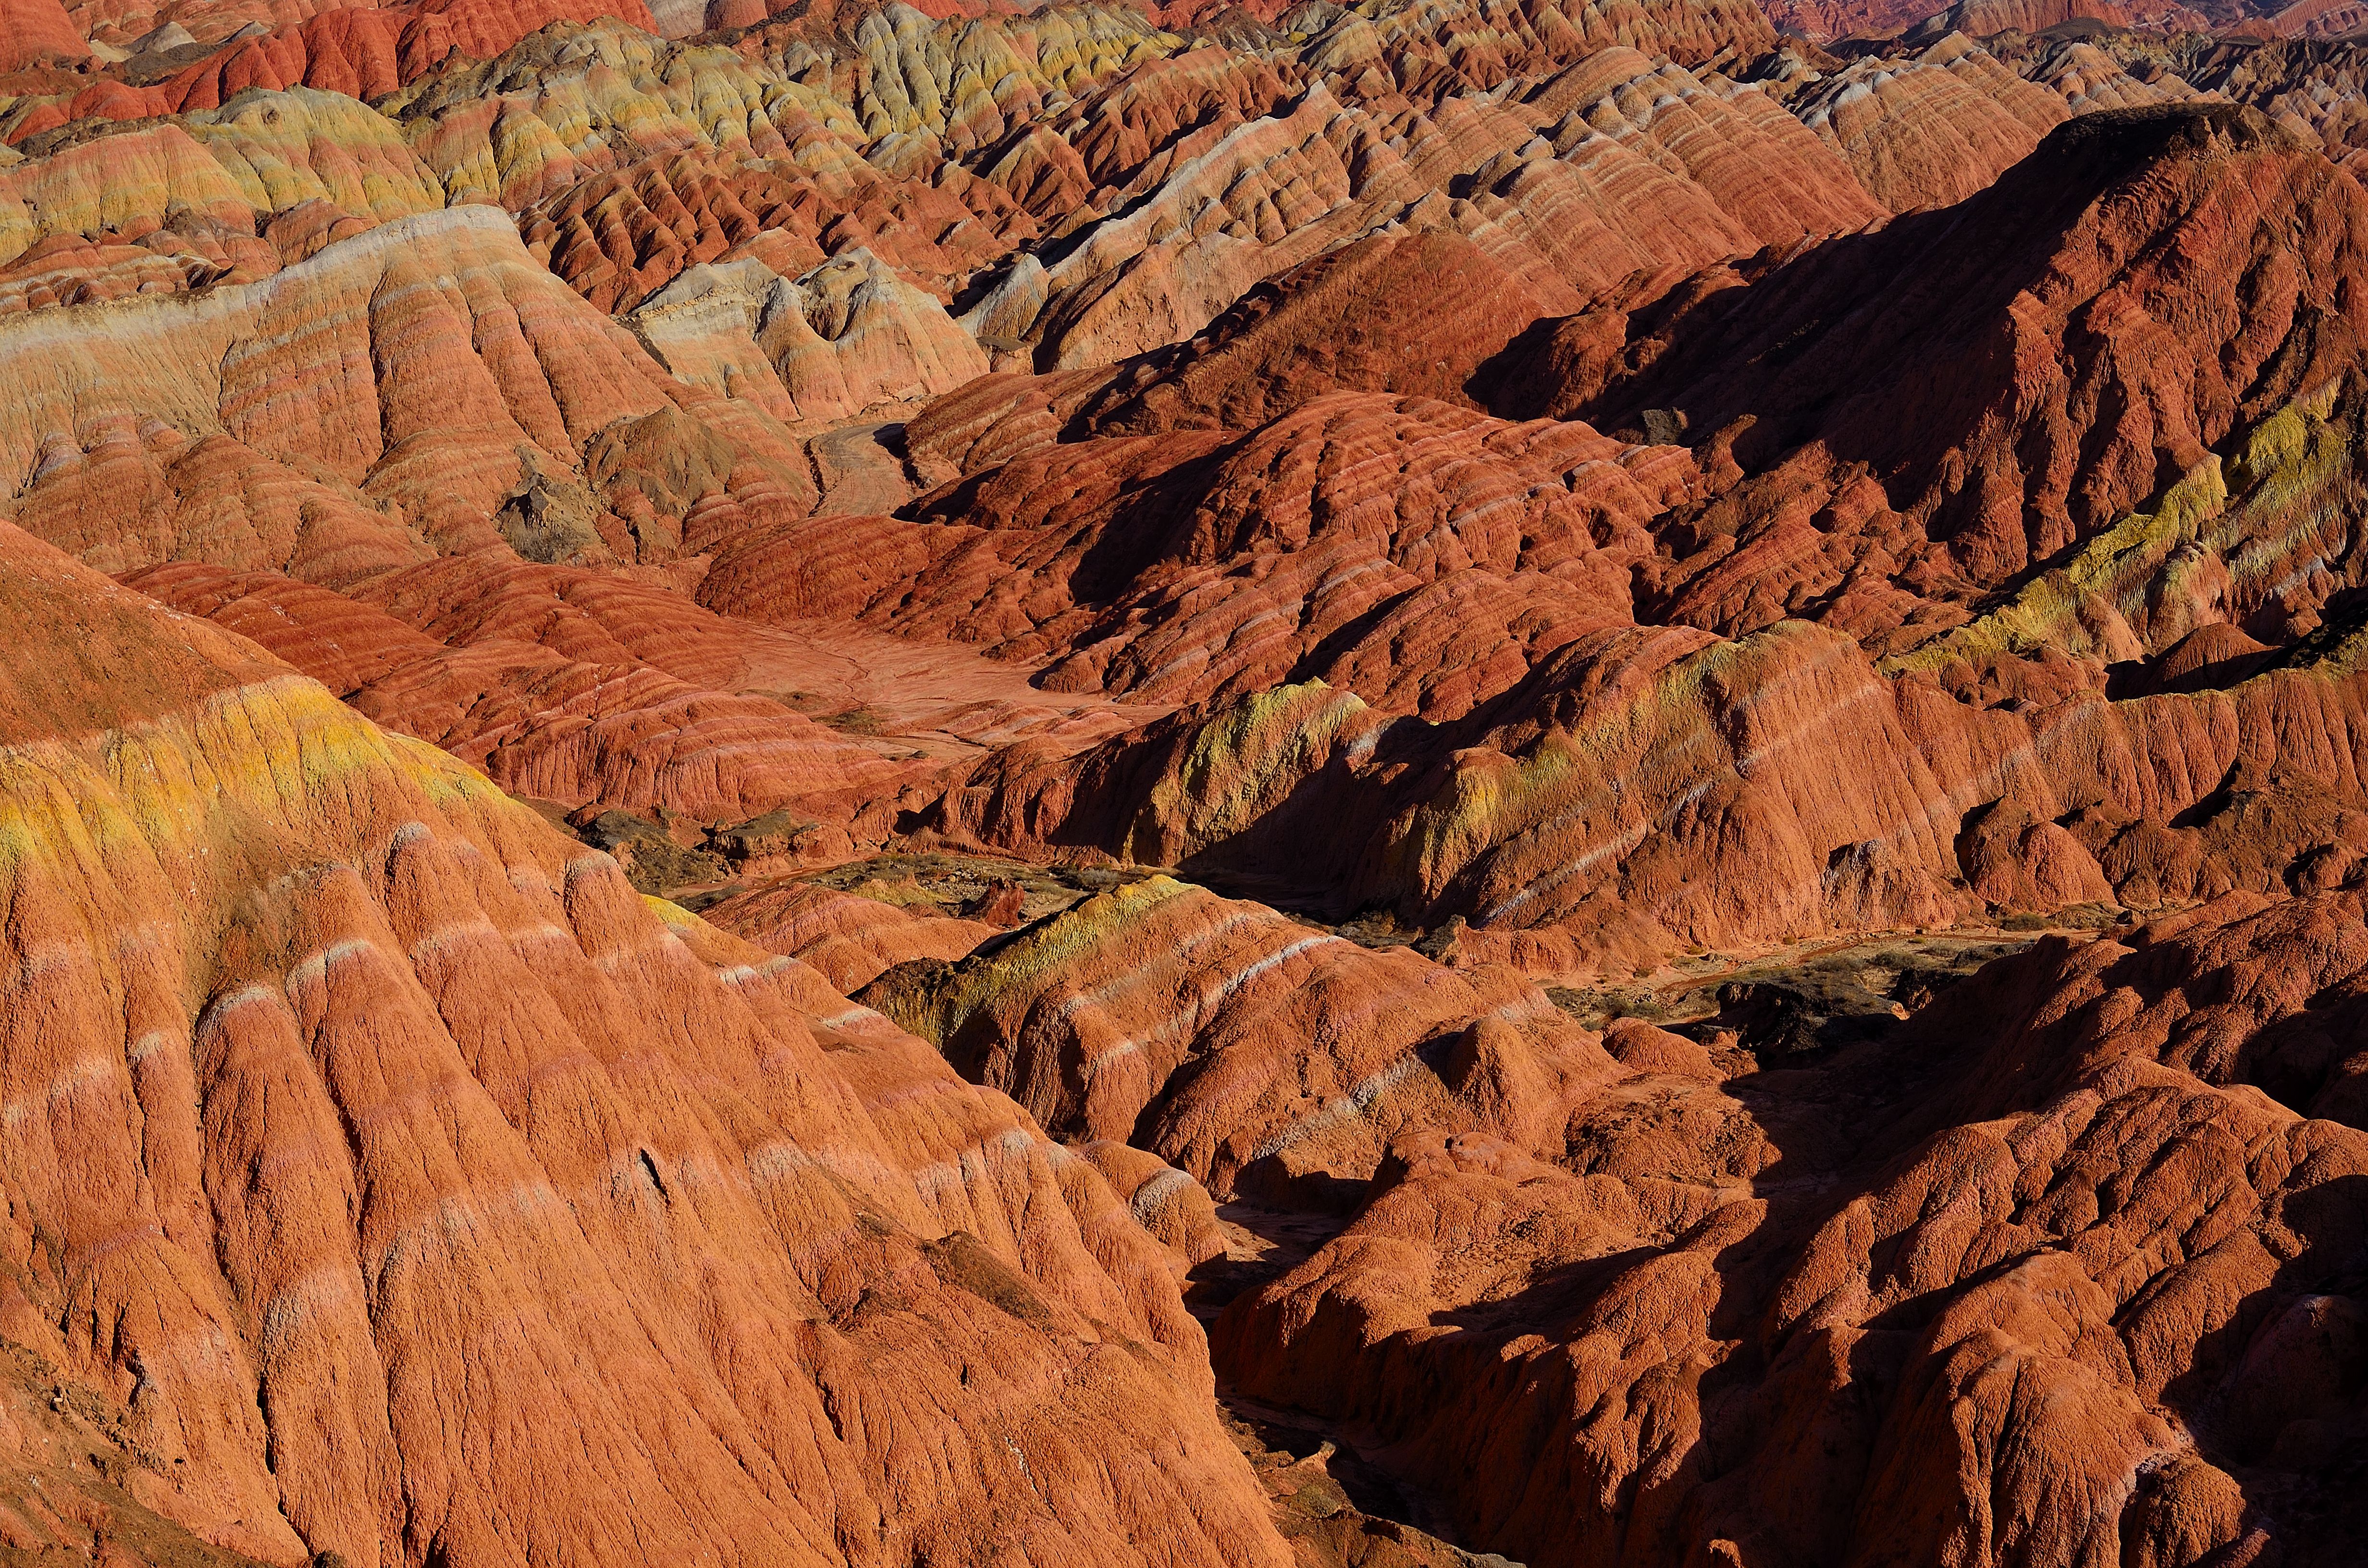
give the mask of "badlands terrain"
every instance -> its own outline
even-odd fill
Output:
[[[1201,1568],[2318,1567],[2368,1556],[2368,6],[2336,0],[1178,0],[1129,6],[718,0],[0,0],[0,1562],[341,1568]]]

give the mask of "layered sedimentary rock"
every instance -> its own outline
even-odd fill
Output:
[[[792,881],[754,889],[724,900],[701,913],[711,923],[770,950],[799,958],[837,988],[852,994],[897,964],[931,960],[945,961],[964,958],[996,931],[993,926],[918,907],[905,906],[863,893]]]
[[[732,660],[712,651],[734,629],[699,624],[699,614],[668,597],[625,595],[625,603],[575,607],[605,585],[529,567],[508,584],[488,585],[483,574],[398,573],[375,583],[364,603],[268,572],[237,574],[179,564],[130,574],[126,584],[157,599],[253,637],[384,727],[427,741],[480,767],[512,794],[577,807],[592,804],[667,810],[711,821],[739,822],[791,805],[843,824],[897,788],[902,772],[873,750],[768,699],[731,689]],[[485,598],[532,597],[538,619],[563,605],[575,613],[535,641],[482,622]],[[467,599],[476,624],[455,628],[436,616],[456,597]],[[635,622],[629,645],[606,633],[601,612]],[[425,632],[379,608],[381,602],[428,629]],[[692,624],[667,626],[658,619],[671,611]]]
[[[2368,139],[2368,106],[2361,96],[2357,45],[2276,42],[2255,46],[2224,45],[2189,67],[2198,82],[2256,108],[2297,135],[2319,141],[2331,158],[2342,163]]]
[[[1858,227],[1882,212],[1847,169],[1765,94],[1611,47],[1549,78],[1514,102],[1466,97],[1384,114],[1388,104],[1338,98],[1320,83],[1284,111],[1241,126],[1119,213],[1087,230],[1049,267],[1026,256],[1000,275],[963,320],[985,340],[1035,345],[1035,364],[1048,369],[1104,364],[1192,334],[1260,278],[1381,228],[1448,229],[1479,243],[1554,309],[1568,309],[1640,269],[1689,268],[1719,256]],[[1442,202],[1440,192],[1463,187],[1464,199]]]
[[[68,141],[0,174],[11,198],[0,224],[0,266],[9,277],[44,281],[12,302],[18,309],[255,280],[313,254],[327,243],[385,221],[438,210],[446,204],[443,190],[390,123],[347,98],[301,88],[290,94],[253,95],[230,109],[199,112],[154,127]]]
[[[1894,211],[1949,206],[1982,189],[2034,149],[2042,136],[2071,115],[2067,108],[1954,32],[1908,61],[1866,58],[1825,79],[1793,106],[1804,120],[1844,154],[1861,185]]]
[[[1676,396],[1633,417],[1668,429],[1726,430],[1689,452],[1343,394],[1313,402],[1247,436],[1053,440],[921,504],[916,525],[877,524],[864,554],[907,562],[840,605],[1036,653],[1048,640],[1080,645],[1046,676],[1232,705],[1057,763],[1019,753],[990,762],[938,808],[943,832],[988,844],[1093,844],[1135,860],[1281,878],[1342,915],[1379,900],[1422,926],[1465,917],[1464,950],[1549,966],[1870,926],[1945,924],[1981,905],[2057,908],[2119,898],[2146,907],[2344,865],[2354,708],[2348,537],[2328,532],[2347,494],[2355,335],[2345,290],[2362,199],[2346,176],[2227,110],[2074,123],[1971,210],[1899,221],[1874,241],[1831,244],[1754,280],[1718,274],[1630,320],[1668,335],[1630,354],[1599,418],[1691,386],[1734,388],[1732,407]],[[1858,245],[1929,244],[1991,202],[2051,235],[2030,293],[1986,250],[1992,297],[1907,266],[1898,305],[1828,311]],[[1889,324],[1969,336],[1935,354],[1968,368],[1920,407],[1904,388],[1861,402],[1806,389],[1811,377],[1914,361]],[[2260,205],[2294,213],[2303,264],[2264,312],[2243,283]],[[1786,350],[1772,376],[1726,344],[1688,381],[1685,321],[1750,321]],[[2185,304],[2150,279],[2160,234],[2236,247],[2225,266],[2179,270]],[[724,561],[703,592],[720,608],[748,607],[761,577]],[[2186,324],[2176,340],[2116,302],[2139,289]],[[2056,363],[2036,300],[2075,321]],[[1362,513],[1327,475],[1381,483]],[[2218,653],[2190,637],[2223,626],[2239,640]],[[1912,406],[1919,444],[1887,449]],[[2124,188],[2156,204],[2130,229]],[[2058,562],[2001,592],[2040,553]],[[2193,346],[2243,343],[2251,361]]]
[[[917,502],[923,521],[814,522],[748,536],[723,549],[699,591],[702,603],[733,615],[835,613],[987,644],[1014,658],[1075,647],[1042,676],[1048,687],[1175,702],[1258,691],[1314,662],[1319,673],[1368,672],[1375,696],[1456,716],[1520,678],[1526,662],[1584,632],[1627,622],[1629,565],[1651,550],[1637,525],[1690,491],[1700,477],[1681,450],[1624,445],[1578,424],[1506,424],[1465,408],[1413,398],[1337,392],[1306,403],[1253,434],[1109,437],[1042,449]],[[787,557],[826,562],[848,557],[824,597],[776,596]]]
[[[953,390],[986,372],[988,357],[935,300],[860,248],[838,256],[792,280],[780,276],[755,257],[684,273],[630,316],[634,332],[679,380],[757,403],[787,423],[845,420],[880,404],[908,403]]]
[[[2256,117],[2221,108],[2081,117],[2053,134],[2045,151],[1960,210],[1901,221],[1864,242],[1828,247],[1767,275],[1776,290],[1704,286],[1616,326],[1608,312],[1564,329],[1573,370],[1550,405],[1614,422],[1638,406],[1674,406],[1704,433],[1732,429],[1741,460],[1754,468],[1793,453],[1800,479],[1838,497],[1852,465],[1861,465],[1901,514],[1917,516],[1930,544],[1900,540],[1900,564],[1946,540],[1931,574],[1988,586],[2136,508],[2235,430],[2345,373],[2360,344],[2344,277],[2368,213],[2357,185]],[[1897,280],[1897,305],[1849,326],[1789,338],[1782,369],[1766,363],[1767,347],[1861,287],[1862,265]],[[1964,371],[1918,392],[1906,384],[1904,354],[1944,356]],[[2121,311],[2121,300],[2157,292],[2182,324],[2176,335]],[[1722,318],[1771,333],[1758,345],[1733,338],[1692,349],[1691,333]],[[2163,274],[2148,247],[2173,235],[2201,264]],[[1991,237],[1979,262],[1945,240],[1957,224],[1980,222]],[[2266,224],[2293,230],[2264,275]],[[2100,422],[2112,445],[2094,457],[2080,443]],[[2256,298],[2246,279],[2275,276],[2274,303]],[[1809,476],[1814,463],[1831,464],[1836,482]],[[2146,196],[2131,208],[2111,199],[2123,190]]]
[[[0,17],[0,70],[17,70],[31,66],[84,59],[90,51],[57,0],[11,0]]]
[[[1470,974],[1441,969],[1406,949],[1378,953],[1251,905],[1156,877],[1087,901],[1015,941],[941,972],[926,963],[887,973],[862,995],[937,1045],[965,1076],[1009,1092],[1053,1134],[1072,1142],[1127,1142],[1157,1155],[1220,1197],[1258,1196],[1283,1207],[1323,1207],[1373,1175],[1392,1137],[1407,1129],[1480,1130],[1523,1145],[1550,1130],[1553,1108],[1615,1071],[1588,1038],[1534,989],[1505,971]]]
[[[1229,1312],[1218,1333],[1221,1358],[1256,1395],[1360,1423],[1450,1503],[1464,1529],[1528,1562],[1913,1559],[2080,1561],[2100,1551],[2143,1562],[2337,1561],[2358,1517],[2343,1449],[2361,1420],[2358,1280],[2342,1261],[2357,1244],[2362,1131],[2328,1116],[2348,1080],[2317,1016],[2346,1005],[2364,927],[2350,896],[2270,909],[2238,899],[2077,949],[2055,943],[1954,993],[1896,1043],[1808,1070],[1834,1098],[1759,1086],[1644,1025],[1605,1041],[1642,1072],[1572,1119],[1567,1152],[1547,1162],[1474,1133],[1402,1140],[1365,1210],[1308,1264]],[[1978,1048],[1914,1054],[1953,1030]]]
[[[413,0],[407,4],[324,8],[296,23],[268,30],[242,28],[216,49],[151,89],[103,93],[89,104],[77,97],[66,118],[95,111],[120,119],[125,108],[154,113],[211,108],[251,88],[283,89],[304,85],[362,98],[379,98],[454,57],[486,59],[556,21],[587,22],[609,16],[645,28],[653,22],[642,0]]]
[[[1020,1540],[1040,1560],[1108,1562],[1128,1538],[1235,1562],[1287,1562],[1255,1482],[1208,1412],[1203,1346],[1149,1239],[1087,1163],[1058,1151],[1023,1114],[811,974],[632,893],[617,873],[435,750],[382,733],[246,641],[163,611],[13,529],[0,530],[9,620],[42,650],[6,665],[8,999],[0,1053],[11,1113],[9,1261],[24,1297],[10,1330],[127,1413],[131,1496],[213,1542],[269,1560],[494,1562],[637,1551],[635,1540],[787,1562],[967,1561]],[[1121,1449],[1158,1456],[1120,1475],[1095,1457]]]
[[[335,584],[416,563],[429,555],[506,544],[542,560],[665,560],[680,548],[682,520],[695,505],[812,504],[803,456],[762,411],[673,383],[629,335],[590,311],[528,257],[503,213],[465,207],[371,227],[254,285],[211,289],[194,301],[130,301],[95,331],[39,312],[0,332],[0,353],[25,388],[0,436],[0,470],[20,476],[19,524],[112,571],[177,559],[276,569]],[[665,463],[684,488],[634,483],[634,451],[689,439],[671,415],[685,403],[707,408],[699,424],[706,461]],[[77,385],[31,369],[70,338],[86,364]]]
[[[1767,7],[1772,18],[1782,28],[1820,42],[1854,35],[1877,38],[1893,36],[1940,18],[1940,27],[1984,37],[2009,30],[2035,33],[2070,22],[2085,21],[2112,27],[2169,29],[2211,26],[2205,11],[2173,0],[1958,0],[1948,6],[1934,0],[1775,0]]]
[[[515,210],[532,253],[604,311],[649,303],[691,267],[753,259],[792,280],[860,249],[943,304],[962,300],[962,326],[988,352],[1024,352],[1040,365],[1099,365],[1189,335],[1266,278],[1378,230],[1447,230],[1474,238],[1556,312],[1641,269],[1677,267],[1867,224],[1901,197],[1818,145],[1765,93],[1685,63],[1751,60],[1770,43],[1756,16],[1726,6],[1344,16],[1301,44],[1258,51],[1199,45],[1129,16],[1055,11],[1023,27],[996,18],[937,20],[902,6],[847,23],[844,55],[814,21],[764,24],[726,47],[656,40],[632,17],[459,21],[460,11],[327,10],[279,36],[233,42],[160,85],[101,81],[65,95],[29,93],[0,111],[7,137],[50,159],[44,139],[99,120],[171,115],[188,124],[256,88],[376,99],[411,146],[400,178],[415,189],[423,169],[449,202],[496,201]],[[77,280],[52,263],[22,281],[28,303],[170,288],[165,267],[202,282],[257,277],[269,257],[238,235],[190,236],[160,222],[145,254],[76,257]],[[285,228],[279,253],[309,254],[337,211],[385,218],[386,201],[339,197],[308,218],[277,187],[247,214],[216,213],[237,229]],[[1975,105],[1949,135],[1986,151],[1927,197],[1950,195],[1996,166],[1995,106]],[[354,151],[387,138],[342,125],[326,138]],[[1885,100],[1877,119],[1931,117]]]
[[[2080,40],[2057,45],[2027,68],[2032,80],[2062,95],[2074,113],[2188,101],[2203,97],[2175,74],[2156,70],[2139,77],[2105,51]]]
[[[2357,1533],[2360,885],[2368,879],[2358,448],[2367,199],[2347,171],[2360,94],[2346,48],[2135,31],[2191,15],[2016,4],[1784,15],[1859,39],[1826,51],[1725,0],[1096,7],[456,5],[95,0],[13,28],[0,96],[0,1548],[116,1562],[1110,1563],[1444,1568],[1464,1547],[1536,1564],[2335,1562]],[[2325,6],[2251,32],[2339,26]]]
[[[2210,625],[2286,581],[2260,547],[2271,538],[2314,546],[2288,529],[2320,503],[2338,435],[2305,409],[2272,421],[2246,455],[2265,478],[2233,499],[2139,518],[1999,611],[1883,674],[1842,634],[1793,620],[1732,642],[1681,630],[1604,629],[1572,639],[1505,695],[1453,723],[1395,717],[1319,684],[1264,695],[1201,721],[1172,720],[1142,745],[1104,747],[1077,763],[1001,759],[941,807],[948,830],[994,842],[1100,843],[1132,858],[1229,874],[1281,875],[1343,912],[1383,900],[1423,925],[1467,915],[1463,949],[1544,966],[1626,962],[1693,944],[1779,939],[1823,929],[1946,925],[1975,906],[2059,907],[2112,899],[2148,908],[2246,886],[2268,892],[2310,876],[2340,882],[2355,856],[2356,634],[2349,619],[2273,657],[2245,638],[2219,659],[2193,646],[2199,601],[2172,601],[2165,589],[2229,551],[2264,563],[2247,587],[2201,604]],[[2102,651],[2078,628],[2119,596],[2134,609],[2159,602],[2153,653],[2123,620],[2123,647]],[[2118,699],[2048,639],[2122,665],[2141,697]]]

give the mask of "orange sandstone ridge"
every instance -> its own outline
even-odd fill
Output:
[[[2345,1564],[2368,1539],[2368,1097],[2358,1029],[2368,959],[2368,554],[2356,469],[2368,396],[2368,112],[2346,8],[1551,0],[1042,6],[562,0],[14,0],[0,25],[0,1558],[116,1565],[1503,1568]]]

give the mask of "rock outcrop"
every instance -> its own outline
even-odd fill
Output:
[[[1012,7],[843,0],[22,0],[0,8],[0,1557],[297,1568],[1232,1563],[1316,1568],[1942,1562],[2217,1568],[2346,1562],[2362,1532],[2368,1095],[2356,1039],[2368,955],[2368,537],[2360,532],[2368,236],[2359,75],[2342,5],[2236,6],[1531,0]]]
[[[192,301],[142,298],[119,305],[94,332],[43,312],[0,325],[0,360],[25,389],[0,426],[0,469],[26,486],[15,510],[18,524],[113,572],[180,558],[279,570],[335,585],[497,543],[548,560],[665,560],[679,550],[681,520],[695,504],[796,503],[813,494],[803,456],[759,409],[710,397],[701,422],[716,454],[655,513],[648,485],[604,497],[598,456],[677,434],[666,415],[703,394],[670,381],[637,343],[533,265],[501,212],[465,207],[380,224],[253,285],[212,288]],[[71,382],[32,370],[70,337],[84,367]]]
[[[841,608],[1040,653],[1076,645],[1046,676],[1217,706],[1077,758],[997,757],[941,801],[938,827],[961,842],[1096,846],[1122,858],[1278,880],[1342,915],[1379,901],[1422,927],[1463,916],[1465,950],[1544,967],[1621,963],[1712,944],[1952,921],[1975,908],[2161,903],[2293,878],[2352,803],[2351,545],[2324,531],[2347,478],[2359,337],[2347,301],[2362,198],[2348,178],[2233,109],[2075,121],[1989,196],[1753,275],[1712,274],[1647,311],[1596,417],[1725,434],[1686,453],[1341,393],[1315,401],[1245,437],[1050,438],[1088,418],[1074,413],[1019,457],[921,503],[916,524],[876,528],[910,562]],[[1983,257],[1993,295],[1904,265],[1896,308],[1856,293],[1853,248],[1928,245],[1993,202],[2055,237],[2026,275]],[[2293,211],[2305,263],[2258,316],[2252,212]],[[1730,339],[1692,361],[1683,324],[1698,312],[1785,345],[1774,369]],[[2183,303],[2150,273],[2168,234],[2183,256],[2233,245],[2225,266],[2180,267]],[[1902,369],[1923,354],[1966,368],[1918,405]],[[2186,324],[2179,338],[2119,305],[2139,290]],[[1540,459],[1571,491],[1562,532],[1552,527]],[[966,411],[958,428],[972,453],[999,438]],[[1946,335],[1949,348],[1908,349],[1894,331]],[[1555,327],[1558,347],[1596,328],[1585,315]],[[2078,183],[2041,216],[2042,180]],[[2291,802],[2239,829],[2254,798]]]
[[[1907,61],[1869,56],[1820,81],[1793,103],[1796,113],[1841,153],[1867,191],[1896,212],[1952,206],[1983,189],[2035,149],[2041,137],[2070,117],[2070,110],[2034,84],[2024,81],[1960,34],[1953,33]]]
[[[0,11],[0,70],[16,71],[29,67],[86,59],[90,51],[57,0],[8,0],[5,9]]]
[[[1615,426],[1651,406],[1674,408],[1704,435],[1726,431],[1738,462],[1824,493],[1809,507],[1839,501],[1846,474],[1862,471],[1926,538],[1890,540],[1907,577],[1914,556],[1929,560],[1927,597],[1953,575],[1979,593],[2083,540],[2113,518],[2141,506],[2239,428],[2344,374],[2357,356],[2361,330],[2344,288],[2368,213],[2359,186],[2258,117],[2235,107],[2178,107],[2082,116],[2059,130],[2009,178],[1959,208],[1896,222],[1875,236],[1819,249],[1793,266],[1713,278],[1621,319],[1609,312],[1559,328],[1556,347],[1572,370],[1547,405]],[[1891,280],[1883,303],[1842,328],[1833,308],[1876,275]],[[2292,232],[2276,242],[2274,303],[2251,293],[2273,231]],[[1960,223],[1980,225],[1989,236],[1978,260],[1947,240]],[[1909,366],[1945,359],[1962,373],[1912,385]],[[1720,319],[1768,335],[1692,338]],[[2193,251],[2197,264],[2164,270],[2156,245]],[[2123,300],[2159,295],[2152,319],[2123,312]],[[1761,573],[1755,592],[1776,592]]]
[[[797,957],[840,991],[853,994],[892,968],[909,962],[962,960],[997,931],[995,926],[827,887],[792,881],[752,889],[710,906],[701,915],[712,924],[770,950]]]
[[[1537,991],[1508,972],[1445,971],[1405,948],[1381,952],[1163,877],[1092,898],[1011,942],[943,970],[925,960],[884,971],[861,998],[937,1045],[968,1079],[1002,1087],[1054,1135],[1073,1143],[1127,1142],[1154,1153],[1220,1198],[1254,1197],[1283,1209],[1335,1206],[1373,1176],[1393,1136],[1407,1129],[1480,1130],[1523,1146],[1554,1131],[1556,1108],[1616,1071],[1598,1048]]]
[[[1307,1263],[1229,1310],[1217,1333],[1220,1360],[1248,1393],[1360,1426],[1447,1503],[1462,1530],[1536,1565],[1599,1561],[1946,1559],[2077,1562],[2100,1551],[2144,1562],[2336,1561],[2358,1515],[2344,1446],[2362,1420],[2357,1273],[2362,1133],[2327,1114],[2348,1093],[2334,1024],[2367,929],[2350,896],[2267,909],[2240,898],[2078,949],[2055,941],[1956,990],[1896,1040],[1799,1074],[1736,1075],[1646,1025],[1605,1039],[1638,1072],[1572,1118],[1566,1152],[1547,1161],[1478,1133],[1403,1139],[1357,1218]],[[2273,1082],[2320,1117],[2253,1086]]]
[[[130,1496],[211,1542],[272,1562],[551,1561],[665,1551],[805,1562],[971,1561],[1019,1541],[1042,1561],[1289,1560],[1249,1471],[1209,1412],[1206,1352],[1152,1241],[1088,1163],[1064,1153],[1005,1098],[962,1084],[933,1051],[833,993],[816,975],[632,893],[619,873],[435,750],[383,733],[245,640],[167,612],[11,528],[0,528],[13,646],[0,716],[6,763],[7,1004],[0,1012],[9,1151],[11,1332],[124,1413]]]

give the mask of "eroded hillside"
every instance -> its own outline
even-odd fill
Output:
[[[2342,7],[1788,6],[1691,0],[1001,6],[4,0],[0,51],[0,1554],[38,1561],[510,1568],[604,1563],[1472,1565],[2340,1564],[2356,1552],[2368,1392],[2368,1062],[2355,1027],[2368,960],[2368,562],[2355,466],[2368,400],[2368,125]]]

